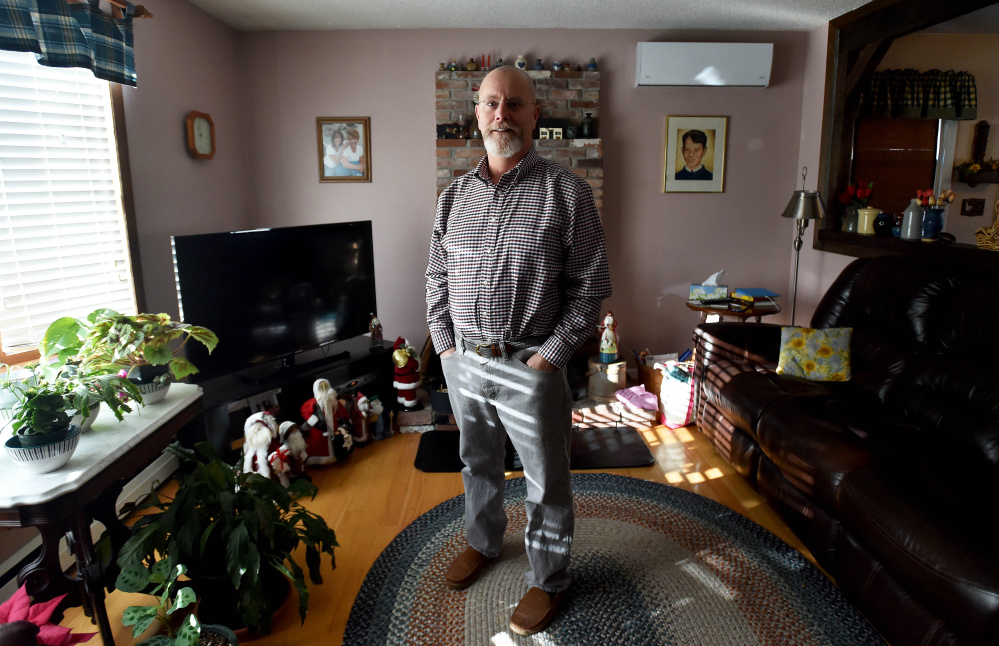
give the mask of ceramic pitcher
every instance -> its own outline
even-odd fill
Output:
[[[913,198],[904,212],[901,233],[901,239],[917,240],[921,238],[922,232],[922,222],[923,210],[917,199]]]

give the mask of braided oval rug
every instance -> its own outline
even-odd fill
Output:
[[[531,637],[520,637],[507,628],[511,613],[527,589],[523,574],[529,567],[523,544],[525,478],[507,480],[505,509],[509,518],[502,555],[474,586],[456,592],[443,585],[443,577],[452,560],[465,548],[463,496],[453,497],[419,517],[390,543],[372,566],[353,605],[344,636],[343,646],[380,645],[459,645],[505,646],[514,644],[635,646],[640,645],[839,645],[880,644],[884,643],[827,579],[799,553],[762,527],[710,499],[669,486],[613,474],[573,474],[576,520],[571,569],[573,583],[560,614],[547,630]]]

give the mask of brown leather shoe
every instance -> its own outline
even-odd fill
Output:
[[[544,630],[555,617],[566,593],[565,590],[555,593],[549,593],[537,587],[532,587],[522,599],[516,608],[510,620],[510,629],[518,635],[528,636]]]
[[[496,557],[491,558],[483,555],[473,548],[469,546],[454,560],[445,576],[445,584],[453,589],[460,590],[466,588],[476,581],[490,564],[495,561]]]

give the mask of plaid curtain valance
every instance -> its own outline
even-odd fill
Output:
[[[974,76],[967,72],[933,70],[922,72],[911,69],[878,71],[873,74],[868,88],[860,95],[860,115],[872,117],[901,117],[939,119],[968,120],[977,118],[977,94]]]
[[[121,18],[110,17],[99,9],[99,0],[90,0],[86,3],[69,3],[65,0],[0,0],[0,49],[13,51],[34,52],[41,64],[54,67],[77,67],[91,69],[97,78],[132,86],[136,85],[133,39],[133,25],[134,5],[127,2]]]

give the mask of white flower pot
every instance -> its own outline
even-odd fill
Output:
[[[81,432],[86,432],[89,430],[96,419],[100,411],[101,402],[96,402],[90,406],[90,413],[87,418],[83,418],[82,414],[78,414],[73,417],[70,422],[73,425],[77,425],[81,427]]]
[[[68,463],[79,442],[81,431],[80,426],[72,425],[66,435],[60,439],[49,443],[26,447],[22,447],[19,436],[15,435],[5,442],[5,446],[8,456],[19,466],[32,473],[41,474],[57,470]]]
[[[171,382],[163,383],[153,383],[137,384],[136,385],[142,395],[143,401],[143,405],[152,405],[160,402],[166,397]]]

